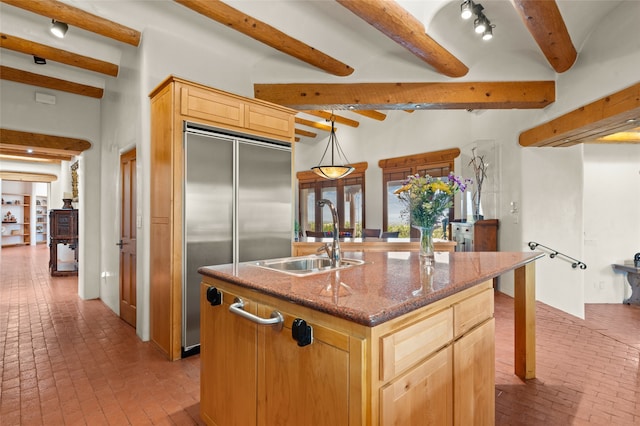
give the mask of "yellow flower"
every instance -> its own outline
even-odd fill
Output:
[[[431,182],[431,187],[433,191],[435,191],[439,190],[449,194],[451,193],[451,189],[449,185],[446,183],[442,181],[438,180]]]
[[[406,184],[400,188],[394,191],[394,194],[399,194],[403,192],[407,191],[411,188],[411,184],[409,183]]]

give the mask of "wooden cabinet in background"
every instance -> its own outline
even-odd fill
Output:
[[[52,209],[49,214],[50,232],[50,258],[49,265],[51,276],[77,275],[78,271],[78,209]],[[59,244],[68,246],[73,252],[73,258],[64,260],[59,259],[58,246]]]
[[[494,251],[498,251],[498,233],[499,221],[496,219],[487,219],[485,220],[479,220],[475,222],[451,222],[449,235],[451,236],[451,240],[457,242],[455,251],[465,252]]]
[[[172,361],[182,357],[182,296],[183,202],[184,152],[183,131],[185,122],[199,124],[234,134],[293,143],[296,111],[261,100],[247,98],[174,77],[170,76],[151,92],[150,207],[150,338]]]

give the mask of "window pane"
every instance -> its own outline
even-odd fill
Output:
[[[407,217],[402,217],[402,212],[405,207],[394,192],[403,185],[403,180],[396,180],[392,181],[388,181],[386,187],[387,215],[387,231],[392,232],[399,231],[399,238],[408,238],[409,236],[410,229]]]
[[[300,190],[300,214],[301,222],[300,227],[302,235],[306,235],[306,230],[315,230],[315,188],[306,188]]]
[[[330,210],[326,205],[322,209],[322,232],[333,232],[333,220],[332,215]],[[337,209],[337,187],[323,187],[321,191],[321,195],[322,199],[327,199],[331,201]]]
[[[353,229],[352,234],[353,237],[361,235],[362,225],[362,209],[363,205],[362,196],[362,187],[359,183],[354,185],[346,185],[344,188],[344,229]]]

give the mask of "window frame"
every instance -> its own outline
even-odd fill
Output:
[[[365,208],[366,204],[365,199],[366,190],[365,183],[365,172],[368,167],[368,162],[351,164],[355,169],[353,172],[344,178],[332,180],[320,177],[311,171],[303,171],[296,174],[298,182],[298,204],[297,220],[301,227],[300,232],[304,234],[302,215],[302,210],[299,205],[302,201],[302,190],[314,188],[316,201],[321,199],[322,189],[328,187],[336,187],[336,209],[338,213],[339,222],[339,230],[344,229],[345,219],[344,187],[347,186],[357,184],[361,185],[362,195],[362,228],[364,229],[366,221],[365,212]],[[322,208],[315,204],[315,229],[310,231],[322,232]],[[349,227],[355,228],[355,223]]]
[[[379,165],[382,171],[383,232],[388,231],[388,211],[387,186],[389,182],[406,179],[408,176],[416,173],[422,176],[426,173],[433,177],[440,177],[445,176],[454,171],[454,161],[460,154],[460,149],[454,148],[452,149],[416,154],[406,156],[380,160]],[[455,213],[455,199],[454,206],[449,209],[449,221],[453,221]],[[414,229],[410,229],[411,237],[418,237],[418,231]]]

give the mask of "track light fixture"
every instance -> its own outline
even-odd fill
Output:
[[[52,24],[50,30],[53,35],[59,38],[64,38],[68,30],[68,26],[67,24],[63,22],[57,21],[54,19],[52,19]]]
[[[474,30],[477,34],[481,34],[484,41],[489,40],[493,37],[492,30],[496,26],[492,24],[483,12],[484,8],[481,4],[475,3],[471,0],[464,0],[461,4],[460,8],[461,12],[461,17],[466,20],[471,18],[475,13],[476,17],[474,21]]]
[[[46,64],[46,59],[41,57],[35,56],[35,55],[33,56],[34,62],[35,64],[42,65]]]

